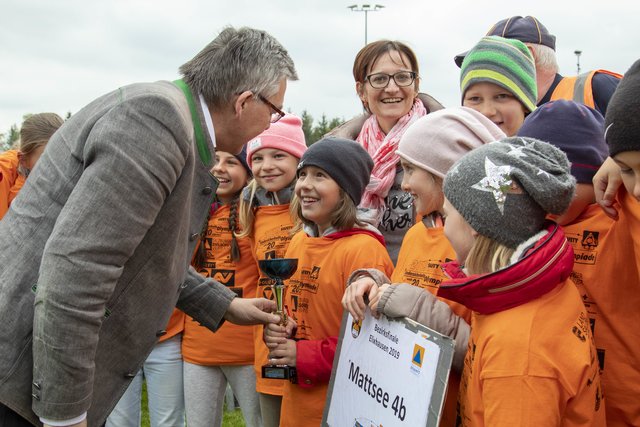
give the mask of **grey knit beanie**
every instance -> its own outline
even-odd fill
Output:
[[[471,150],[484,144],[496,141],[506,137],[497,125],[480,113],[470,108],[464,107],[452,107],[433,112],[416,120],[404,133],[398,146],[396,153],[405,160],[441,178],[444,177],[455,161]]]
[[[447,199],[472,227],[480,234],[493,239],[509,247],[514,248],[541,230],[544,226],[545,217],[549,213],[558,215],[563,213],[570,205],[575,189],[575,179],[571,174],[567,156],[560,150],[545,142],[525,137],[512,137],[482,146],[472,151],[459,160],[446,175],[444,182],[444,192]]]
[[[326,137],[311,145],[303,155],[298,165],[298,175],[302,167],[315,166],[324,170],[349,196],[357,206],[360,202],[363,193],[369,182],[373,164],[373,160],[363,147],[355,141],[336,137]]]
[[[640,60],[637,60],[625,74],[623,78],[618,85],[616,90],[611,98],[607,108],[605,119],[605,139],[609,147],[609,155],[613,156],[621,152],[628,151],[640,151]]]

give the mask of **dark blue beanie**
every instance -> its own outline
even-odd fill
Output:
[[[253,176],[252,171],[247,162],[247,144],[245,144],[239,154],[235,155],[236,158],[242,165],[247,171],[250,177],[252,177]]]
[[[373,161],[365,149],[358,143],[352,140],[334,137],[325,137],[310,146],[303,155],[298,165],[298,174],[303,167],[310,166],[315,166],[326,171],[342,190],[344,190],[357,206],[360,202],[363,193],[370,180],[370,176],[374,165]]]
[[[550,143],[563,151],[571,163],[571,173],[576,179],[578,183],[591,183],[593,177],[608,155],[608,149],[604,137],[604,119],[599,112],[582,104],[564,100],[556,100],[541,105],[527,117],[516,136],[530,137]]]

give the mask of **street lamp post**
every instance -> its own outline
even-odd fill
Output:
[[[365,46],[368,42],[367,37],[368,25],[367,20],[367,16],[369,12],[375,12],[385,7],[384,5],[376,4],[375,5],[365,4],[359,5],[355,4],[347,7],[352,11],[357,12],[364,12],[365,16]]]
[[[582,52],[581,50],[575,50],[574,52],[576,56],[577,62],[577,75],[581,74],[580,73],[580,56]]]

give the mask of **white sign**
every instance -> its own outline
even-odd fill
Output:
[[[338,427],[437,426],[444,400],[453,353],[453,340],[408,319],[394,320],[383,316],[378,320],[372,317],[368,308],[363,322],[357,322],[348,314],[343,318],[341,334],[335,360],[324,414],[323,425]]]

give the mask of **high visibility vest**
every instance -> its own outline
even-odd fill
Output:
[[[622,78],[622,75],[617,73],[600,69],[580,74],[579,76],[567,77],[563,77],[552,93],[550,100],[552,101],[560,99],[569,100],[580,103],[595,109],[595,104],[593,95],[592,84],[593,76],[597,73],[602,73],[611,75],[618,78]]]

